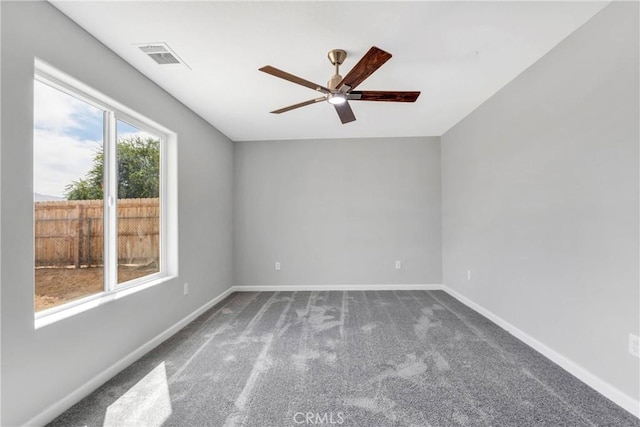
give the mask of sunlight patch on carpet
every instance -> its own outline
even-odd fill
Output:
[[[166,363],[162,362],[108,407],[105,414],[104,426],[131,425],[140,425],[144,424],[148,426],[160,426],[173,414],[165,367]]]

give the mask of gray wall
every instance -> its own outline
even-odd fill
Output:
[[[638,3],[614,2],[443,136],[442,147],[444,283],[499,316],[635,399],[639,398],[639,363],[627,351],[628,333],[639,333],[639,58]],[[469,282],[465,273],[470,269],[473,277]]]
[[[234,144],[235,178],[235,280],[237,285],[401,284],[441,284],[440,145],[438,137],[420,138],[396,138],[239,142]],[[395,260],[402,260],[402,270],[395,270]],[[281,262],[281,272],[274,271],[275,261]]]
[[[2,425],[17,425],[26,421],[82,385],[94,376],[221,293],[232,285],[232,142],[128,65],[46,2],[2,2],[1,28],[2,94],[1,152],[2,212],[1,282],[2,286]],[[36,56],[144,115],[178,133],[180,277],[57,323],[34,330],[32,163],[33,65]],[[190,295],[183,297],[182,284],[190,282]]]

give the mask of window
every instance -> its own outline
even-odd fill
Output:
[[[128,109],[41,62],[37,61],[34,82],[34,226],[35,304],[36,320],[77,307],[87,302],[112,300],[119,292],[142,289],[176,274],[175,167],[175,134]]]

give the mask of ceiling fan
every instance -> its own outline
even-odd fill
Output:
[[[347,74],[344,78],[339,74],[339,67],[347,57],[346,51],[339,49],[335,49],[328,52],[328,58],[335,67],[335,74],[328,82],[326,87],[314,83],[268,65],[259,69],[260,71],[309,88],[322,93],[324,96],[272,111],[271,113],[278,114],[323,101],[333,104],[342,123],[345,124],[356,120],[348,101],[415,102],[419,95],[420,91],[355,91],[354,89],[391,58],[391,54],[373,46]]]

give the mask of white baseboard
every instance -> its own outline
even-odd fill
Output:
[[[402,290],[443,290],[443,284],[330,284],[328,285],[294,285],[290,286],[282,285],[272,285],[260,286],[246,285],[234,286],[230,289],[234,292],[275,292],[288,291],[292,292],[301,291],[379,291]]]
[[[534,349],[601,394],[635,416],[640,418],[640,401],[634,399],[610,384],[591,373],[576,363],[557,352],[482,306],[478,304],[454,290],[444,285],[442,289],[457,300],[479,313],[510,333],[517,338]]]
[[[67,396],[50,406],[24,424],[28,426],[41,426],[50,422],[65,411],[83,399],[110,379],[180,330],[194,320],[200,315],[232,293],[233,292],[230,287],[217,297],[208,302],[196,310],[139,347],[94,377],[86,383]]]

